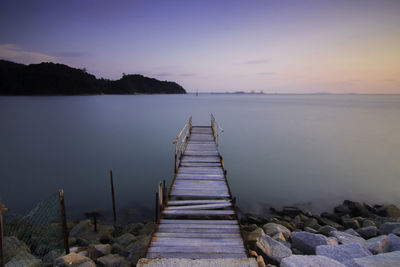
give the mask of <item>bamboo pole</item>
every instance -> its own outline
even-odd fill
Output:
[[[63,190],[59,190],[59,195],[61,211],[62,226],[63,232],[64,242],[64,246],[66,254],[70,254],[68,239],[67,224],[66,219],[66,215],[64,199],[64,194]]]
[[[113,174],[111,169],[110,172],[110,182],[111,186],[112,202],[113,211],[114,227],[116,224],[117,219],[116,217],[116,213],[115,196],[114,189],[113,178]]]

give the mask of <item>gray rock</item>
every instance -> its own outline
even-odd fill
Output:
[[[390,245],[388,236],[384,235],[380,236],[373,238],[367,240],[367,248],[374,254],[384,253],[389,251],[389,245]]]
[[[389,246],[389,251],[400,251],[400,237],[397,236],[393,234],[389,234],[388,236],[390,245]]]
[[[283,244],[271,238],[270,236],[263,234],[260,238],[256,243],[256,247],[259,249],[260,253],[259,253],[277,263],[280,263],[283,258],[293,255],[290,249]]]
[[[335,237],[336,237],[339,243],[342,244],[357,243],[365,247],[367,246],[367,244],[366,240],[360,237],[354,236],[350,234],[344,232],[338,231],[332,231],[330,234]]]
[[[380,233],[383,234],[388,234],[392,233],[393,230],[400,227],[400,223],[396,222],[388,222],[381,224],[381,226],[379,228]]]
[[[318,223],[317,219],[313,218],[310,218],[304,221],[304,227],[308,227],[313,229],[315,230],[319,230],[320,226],[321,227]]]
[[[149,241],[150,239],[150,235],[146,236],[142,236],[138,237],[137,241],[136,241],[128,246],[127,249],[129,253],[129,255],[127,259],[133,264],[136,264],[139,259],[145,256],[146,249]],[[262,229],[260,229],[262,232],[263,233]]]
[[[111,253],[111,246],[108,244],[93,244],[95,245],[90,245],[88,249],[88,254],[91,259],[95,259],[109,254]]]
[[[339,244],[337,239],[334,237],[327,237],[327,243],[329,244],[326,244],[332,246],[337,245]]]
[[[346,229],[349,228],[357,229],[360,228],[360,225],[358,221],[352,218],[348,219],[344,218],[342,220],[343,225]]]
[[[67,267],[71,266],[78,267],[94,267],[96,266],[94,262],[89,258],[78,254],[74,252],[71,252],[70,254],[57,258],[54,262],[54,266],[63,267]]]
[[[259,239],[264,233],[263,229],[259,228],[257,228],[257,229],[251,232],[248,232],[244,231],[243,233],[244,237],[244,241],[247,243],[252,244],[258,241]]]
[[[392,230],[392,234],[394,234],[400,236],[400,227],[399,227],[397,228],[396,228]]]
[[[320,234],[314,234],[306,232],[292,232],[292,247],[297,249],[305,253],[306,254],[315,254],[315,248],[320,245],[328,245],[328,241],[326,237]]]
[[[128,246],[128,245],[136,240],[136,237],[133,235],[129,233],[126,233],[113,240],[117,243],[123,246]]]
[[[323,226],[319,229],[319,231],[320,233],[325,235],[328,236],[329,236],[330,232],[335,231],[337,231],[337,229],[331,226],[327,225]]]
[[[42,260],[38,259],[28,252],[24,251],[20,251],[20,252],[9,260],[5,266],[8,267],[24,266],[25,267],[41,267],[42,265]]]
[[[318,231],[310,227],[306,227],[303,229],[307,232],[315,234],[318,234]]]
[[[116,243],[115,243],[111,245],[111,253],[114,254],[118,254],[122,256],[127,257],[129,256],[129,252],[126,251],[120,244]]]
[[[396,218],[400,218],[400,209],[396,206],[392,204],[390,205],[389,205],[385,207],[386,209],[386,215],[387,217]]]
[[[43,258],[43,267],[48,267],[53,266],[53,264],[54,260],[64,254],[64,251],[60,249],[55,249],[57,250],[52,250],[46,254]]]
[[[362,237],[366,239],[368,239],[377,236],[378,232],[378,230],[376,226],[366,226],[368,227],[364,227],[357,229],[357,231],[360,235]]]
[[[372,254],[368,249],[362,246],[357,243],[349,243],[349,244],[333,246],[328,246],[324,245],[322,246],[318,246],[316,249],[316,254],[319,255],[325,256],[343,263],[351,259],[356,258],[362,257],[371,256]]]
[[[96,263],[101,266],[108,267],[129,267],[130,265],[130,263],[123,257],[119,255],[115,254],[108,254],[108,255],[101,257],[96,260]]]
[[[91,230],[91,224],[90,220],[85,220],[81,221],[76,225],[72,228],[69,234],[69,237],[78,237],[84,233],[85,233]]]
[[[324,256],[309,256],[293,255],[282,260],[280,267],[317,267],[321,266],[326,267],[344,267],[346,266],[337,261]]]
[[[396,252],[385,253],[366,257],[360,258],[355,258],[351,260],[345,262],[346,267],[347,266],[356,267],[378,267],[376,266],[383,267],[399,267],[400,265],[400,251],[394,251]]]
[[[376,226],[375,222],[374,222],[371,220],[367,219],[363,221],[362,226],[363,227]]]
[[[266,234],[272,237],[273,236],[278,233],[282,233],[286,240],[290,237],[291,233],[289,229],[282,225],[274,223],[268,223],[264,225],[262,227],[265,233]]]
[[[346,230],[343,232],[350,234],[354,236],[358,236],[359,237],[360,236],[358,232],[357,232],[352,228]]]
[[[328,225],[337,229],[343,229],[343,226],[333,221],[326,218],[322,217],[315,216],[318,221],[323,225]]]
[[[6,236],[4,239],[4,248],[5,254],[4,252],[5,262],[7,262],[16,255],[20,253],[21,252],[25,252],[29,253],[31,252],[29,248],[24,242],[17,239],[16,237],[12,236]]]
[[[251,232],[257,229],[259,227],[255,224],[251,224],[249,225],[244,225],[242,226],[242,230],[249,232]]]

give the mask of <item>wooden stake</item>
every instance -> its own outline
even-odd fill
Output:
[[[66,254],[68,254],[70,253],[68,239],[67,225],[66,216],[65,206],[64,199],[64,194],[63,190],[59,190],[59,195],[61,211],[62,226],[63,230],[64,241],[64,245]]]
[[[159,206],[158,193],[159,192],[156,192],[155,201],[155,223],[157,223],[158,219]]]
[[[113,177],[112,170],[110,170],[110,179],[111,187],[112,201],[113,213],[114,225],[116,225],[117,218],[116,217],[116,212],[115,199],[114,186],[113,181]]]

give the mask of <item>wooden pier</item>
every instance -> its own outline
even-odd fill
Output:
[[[227,180],[223,159],[218,151],[219,135],[222,129],[218,126],[213,115],[211,115],[211,126],[193,126],[191,117],[174,142],[175,146],[175,175],[168,194],[165,194],[166,190],[161,184],[157,196],[157,225],[149,244],[147,252],[147,260],[176,258],[185,259],[217,259],[246,261],[248,255],[244,245],[234,203]],[[239,265],[243,266],[254,266],[252,265]]]

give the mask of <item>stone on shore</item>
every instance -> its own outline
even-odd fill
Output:
[[[333,246],[328,246],[324,245],[316,247],[316,255],[326,256],[327,257],[333,259],[342,263],[351,259],[356,258],[370,256],[373,254],[366,248],[357,243],[349,243],[349,244]]]
[[[306,254],[315,254],[315,248],[320,245],[329,245],[328,240],[324,235],[318,234],[314,234],[306,232],[292,232],[291,238],[292,240],[292,247],[301,251]]]
[[[396,251],[400,251],[400,237],[397,236],[393,234],[389,234],[388,236],[390,245],[389,244],[389,249],[391,252]]]
[[[393,233],[391,232],[397,228],[400,228],[400,223],[396,222],[385,222],[387,223],[383,223],[379,228],[380,235],[381,234],[388,234]]]
[[[396,218],[400,218],[400,210],[396,205],[390,204],[392,205],[389,205],[385,207],[386,211],[386,217]]]
[[[369,226],[367,227],[363,227],[358,229],[357,231],[360,235],[362,237],[366,239],[373,238],[371,237],[376,237],[378,233],[378,230],[376,226]]]
[[[282,225],[274,223],[268,223],[264,225],[262,227],[265,233],[266,234],[272,237],[278,233],[282,233],[286,240],[290,237],[291,233],[289,229]]]
[[[331,226],[327,225],[326,225],[324,226],[323,226],[318,230],[320,233],[326,235],[324,236],[329,236],[330,232],[335,231],[337,231],[337,229]]]
[[[389,245],[390,245],[388,236],[384,235],[380,236],[373,238],[367,240],[367,248],[374,254],[384,253],[389,251]]]
[[[136,238],[133,234],[127,233],[125,233],[114,240],[116,244],[117,243],[120,244],[120,245],[125,247],[136,240]]]
[[[346,267],[347,266],[356,267],[393,267],[400,266],[400,251],[394,251],[396,252],[392,252],[375,255],[366,257],[359,258],[355,258],[351,260],[345,262]]]
[[[293,255],[282,260],[280,267],[317,267],[321,266],[326,267],[344,267],[346,266],[337,261],[324,256],[309,256]]]
[[[108,244],[93,244],[95,245],[90,245],[88,249],[88,253],[90,258],[94,259],[107,255],[111,253],[111,246]]]
[[[373,220],[365,219],[362,224],[362,227],[376,226],[375,222],[371,221]]]
[[[273,239],[269,236],[265,234],[264,233],[256,243],[256,247],[258,248],[259,252],[259,254],[261,254],[266,258],[276,263],[280,263],[283,258],[287,257],[292,255],[292,251],[282,243],[277,241]]]
[[[354,236],[356,236],[360,237],[360,234],[357,232],[352,228],[346,230],[343,232],[350,234]]]
[[[74,252],[71,252],[70,254],[57,258],[54,263],[54,266],[63,267],[75,266],[76,267],[96,267],[95,263],[89,258],[78,254]]]
[[[13,236],[8,236],[4,237],[4,249],[5,253],[4,254],[5,262],[7,262],[16,255],[20,253],[21,252],[25,252],[29,253],[31,252],[28,246],[22,241]]]
[[[42,260],[38,259],[27,251],[20,251],[20,252],[10,259],[5,266],[6,267],[24,266],[25,267],[41,267],[42,265]]]
[[[333,231],[329,234],[332,236],[336,237],[339,243],[342,244],[357,243],[361,245],[362,246],[367,247],[367,243],[366,240],[361,237],[358,237],[344,232],[338,231]]]
[[[359,223],[356,219],[350,218],[343,218],[342,221],[342,223],[345,228],[349,228],[356,229],[360,228],[360,224]]]
[[[125,258],[119,255],[115,254],[108,254],[97,259],[96,262],[99,266],[110,267],[130,267],[131,265]]]
[[[248,232],[244,231],[244,240],[246,243],[253,244],[259,240],[260,238],[264,233],[263,229],[259,228],[257,228],[257,229],[251,232]]]

